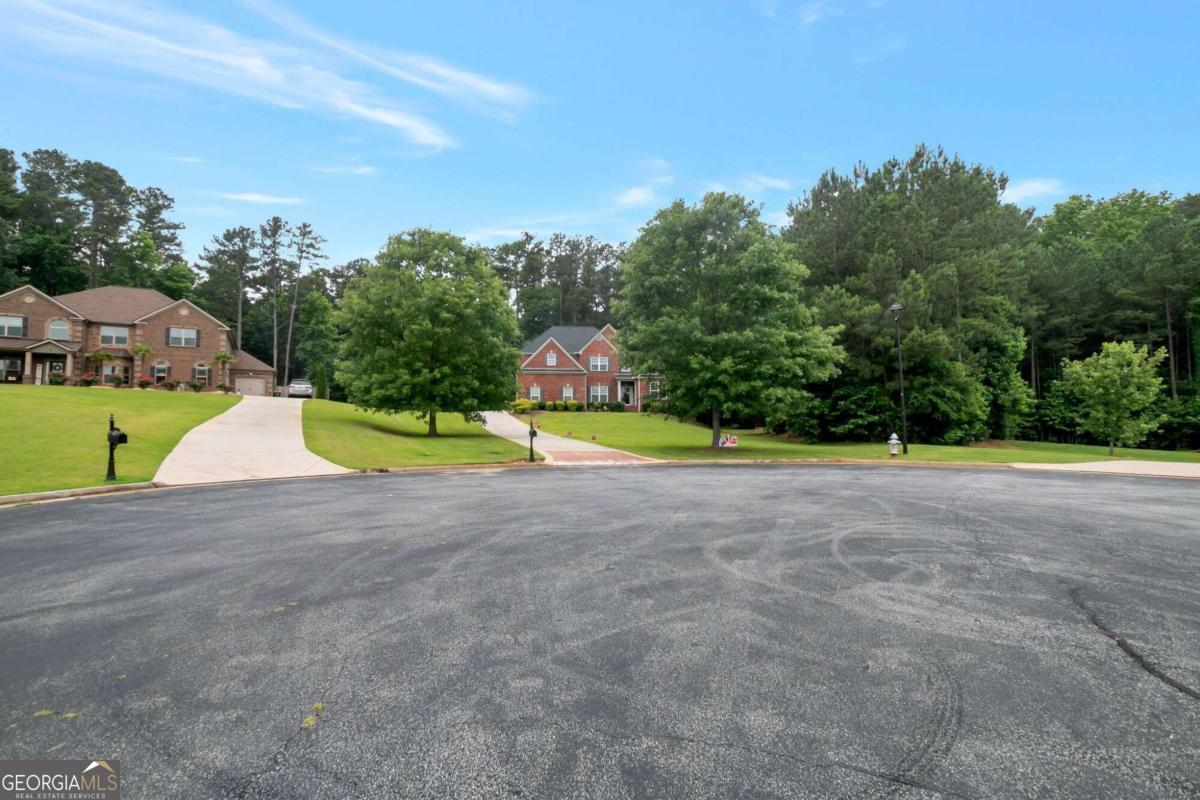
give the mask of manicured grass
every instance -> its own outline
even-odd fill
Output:
[[[132,389],[111,389],[53,386],[1,385],[0,390],[0,495],[101,485],[106,483],[108,415],[115,414],[117,426],[128,434],[129,443],[118,447],[116,456],[118,483],[149,481],[164,458],[191,428],[233,406],[241,397],[211,393],[202,394]]]
[[[889,459],[886,443],[831,443],[807,444],[758,432],[727,429],[725,433],[735,433],[740,441],[738,447],[719,450],[709,448],[711,434],[709,428],[664,417],[632,413],[574,412],[538,412],[533,416],[546,432],[588,440],[595,434],[597,443],[655,458],[674,460],[694,459],[763,460],[806,459]],[[947,446],[910,444],[909,461],[1010,463],[1017,462],[1044,463],[1075,463],[1110,459],[1104,446],[1068,445],[1033,442],[993,442],[972,446]],[[1115,458],[1184,462],[1200,462],[1200,453],[1118,448]]]
[[[303,426],[306,446],[315,453],[341,466],[352,469],[373,469],[416,466],[499,463],[521,460],[527,453],[522,447],[489,433],[481,425],[464,422],[461,415],[442,413],[437,418],[439,437],[426,437],[426,424],[411,414],[384,415],[363,412],[348,404],[321,400],[308,400],[303,403]]]

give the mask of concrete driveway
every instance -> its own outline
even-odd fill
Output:
[[[316,455],[305,447],[301,419],[302,399],[245,396],[234,407],[189,431],[162,463],[153,481],[164,486],[260,479],[342,474],[350,471]]]
[[[125,798],[519,798],[819,798],[1120,800],[1200,796],[1200,492],[1184,481],[998,470],[807,466],[648,467],[484,470],[189,488],[0,510],[0,753],[6,758],[119,758]]]
[[[592,465],[643,463],[654,463],[653,459],[593,443],[540,431],[534,441],[534,449],[542,454],[547,464],[571,465]],[[485,412],[486,428],[490,432],[526,447],[529,445],[529,426],[507,412]]]

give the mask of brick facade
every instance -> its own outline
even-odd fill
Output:
[[[126,386],[134,385],[138,375],[156,376],[154,366],[164,367],[156,382],[202,380],[212,390],[226,378],[215,357],[218,352],[232,352],[227,327],[187,300],[175,302],[153,290],[109,287],[50,298],[28,285],[0,296],[0,317],[19,317],[23,321],[19,330],[0,329],[0,382],[47,383],[52,373],[62,374],[66,383],[76,383],[88,371],[102,376],[104,369],[122,377]],[[254,358],[238,353],[240,375],[264,377],[267,394],[274,390],[273,369]],[[57,321],[68,323],[68,338],[49,341],[50,326]],[[124,332],[123,340],[101,341],[105,327]],[[178,337],[173,345],[169,334],[172,327],[195,331],[195,336]],[[150,353],[143,358],[134,355],[131,349],[140,344],[150,347]],[[108,361],[96,361],[88,357],[100,353],[110,356]],[[194,346],[181,344],[194,339]],[[231,369],[230,382],[232,388],[234,374]]]
[[[562,400],[563,387],[572,387],[573,399],[586,405],[591,402],[595,387],[607,387],[607,394],[598,396],[598,401],[605,402],[623,401],[627,411],[641,411],[648,398],[649,383],[646,377],[621,371],[620,358],[615,342],[615,331],[610,324],[601,329],[559,326],[532,340],[525,348],[517,375],[521,398],[529,399],[533,388],[541,389],[540,399],[547,402]],[[576,350],[571,353],[571,346],[561,344],[553,334],[556,330],[575,339]],[[593,358],[607,358],[606,368],[593,369]],[[554,365],[547,362],[548,353],[554,353]]]

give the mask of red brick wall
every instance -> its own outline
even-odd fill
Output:
[[[584,390],[584,374],[576,372],[560,374],[554,373],[538,373],[520,372],[518,376],[518,382],[521,387],[521,398],[529,398],[529,387],[538,386],[542,391],[542,400],[551,401],[562,400],[562,388],[567,385],[574,388],[574,401],[583,402],[587,399]]]

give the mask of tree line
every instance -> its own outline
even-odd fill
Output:
[[[554,324],[617,325],[626,360],[649,370],[664,364],[647,346],[654,340],[686,342],[696,375],[675,378],[676,411],[711,418],[714,404],[725,418],[824,440],[879,440],[899,427],[895,304],[904,353],[910,428],[914,440],[951,444],[1003,437],[1088,442],[1102,437],[1081,420],[1083,384],[1071,366],[1103,352],[1105,343],[1128,342],[1164,385],[1144,414],[1149,442],[1161,447],[1200,448],[1200,194],[1178,198],[1134,189],[1104,200],[1074,195],[1041,217],[1004,200],[1005,174],[922,145],[910,157],[823,174],[811,189],[788,206],[787,222],[778,230],[762,222],[760,207],[736,195],[713,194],[691,207],[678,201],[649,220],[629,247],[584,236],[530,235],[487,249],[413,230],[392,239],[376,259],[325,266],[324,239],[310,227],[273,217],[254,227],[234,227],[213,238],[193,266],[184,260],[170,197],[159,188],[133,189],[112,168],[42,149],[22,156],[0,149],[0,291],[27,282],[53,293],[109,284],[151,286],[173,297],[188,297],[233,325],[237,345],[278,365],[280,378],[306,373],[334,397],[344,396],[353,382],[334,352],[351,331],[346,295],[374,269],[399,269],[396,253],[437,253],[455,263],[487,265],[516,326],[496,334],[511,348]],[[447,275],[416,268],[409,290]],[[709,399],[689,402],[687,384]]]

